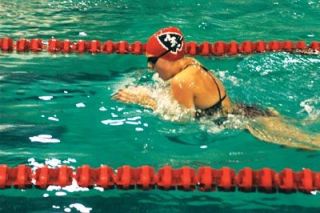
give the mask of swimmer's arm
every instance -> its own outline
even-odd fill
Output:
[[[140,105],[150,109],[155,110],[157,107],[157,103],[148,93],[147,89],[139,87],[133,88],[132,87],[130,88],[121,89],[111,98],[127,103],[131,103]]]
[[[157,102],[151,97],[147,95],[143,95],[145,96],[140,96],[138,102],[136,103],[147,108],[149,108],[153,110],[153,111],[156,110],[157,106]]]
[[[171,83],[171,92],[174,99],[182,106],[193,111],[193,113],[195,108],[194,101],[194,96],[192,88],[190,88],[190,84],[187,84],[186,82],[174,79]]]

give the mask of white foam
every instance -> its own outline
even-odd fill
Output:
[[[320,59],[312,58],[308,59],[309,62],[315,63],[319,63],[320,61]],[[320,54],[320,52],[318,51],[316,52]]]
[[[84,206],[83,204],[77,203],[73,203],[75,204],[70,204],[69,206],[70,208],[74,208],[80,212],[83,213],[88,213],[92,211],[92,208]]]
[[[35,158],[29,158],[27,161],[30,163],[28,164],[34,168],[31,169],[36,170],[38,168],[45,166],[43,165],[45,164],[36,162]]]
[[[69,208],[64,208],[64,212],[68,212],[67,213],[71,212],[71,209]]]
[[[76,163],[77,162],[76,159],[72,158],[68,158],[68,159],[63,161],[64,164]]]
[[[200,147],[201,149],[205,149],[209,147],[206,145],[201,145]]]
[[[48,120],[55,121],[59,121],[59,119],[55,117],[48,117]]]
[[[127,118],[127,120],[132,121],[140,120],[141,118],[141,116],[134,116],[136,117]]]
[[[172,97],[171,92],[169,85],[169,82],[165,82],[161,79],[159,77],[157,73],[153,77],[155,83],[153,87],[154,88],[150,88],[151,96],[157,103],[157,107],[154,112],[160,115],[163,119],[173,121],[184,121],[193,119],[193,110],[187,109],[179,105],[176,100]]]
[[[28,161],[33,171],[46,165],[50,168],[58,168],[63,162],[63,164],[72,163],[76,163],[76,159],[70,158],[66,159],[68,160],[62,160],[55,158],[53,158],[45,159],[45,163],[39,163],[33,158],[29,158]],[[85,191],[89,191],[89,189],[88,188],[80,187],[75,179],[73,179],[71,185],[64,187],[51,185],[47,187],[47,191],[57,191],[56,196],[62,196],[66,195],[66,192],[72,192]],[[35,181],[34,179],[31,181]]]
[[[115,118],[119,117],[117,114],[113,113],[111,113],[111,117]]]
[[[310,192],[312,195],[317,195],[318,192],[319,194],[319,191],[315,190]]]
[[[69,192],[76,192],[85,191],[89,191],[89,188],[84,187],[80,187],[77,183],[77,182],[74,178],[72,181],[72,184],[68,186],[63,187],[62,189]]]
[[[45,101],[49,101],[49,100],[53,99],[53,96],[39,96],[38,98]]]
[[[228,80],[229,81],[234,85],[236,86],[241,84],[240,83],[238,79],[236,77],[229,74],[228,73],[227,71],[218,71],[217,74],[218,78],[222,81]],[[255,68],[258,70],[259,70],[259,68]],[[261,70],[261,67],[260,68]]]
[[[119,83],[115,84],[113,88],[114,91],[118,91],[120,89],[124,88],[128,85],[131,85],[135,80],[135,78],[129,77],[126,76],[126,77],[122,79]]]
[[[46,197],[45,198],[50,196],[48,195],[50,194],[46,193],[42,195],[44,196],[42,197]]]
[[[59,186],[49,185],[51,186],[48,186],[46,190],[49,191],[56,191],[61,190],[61,187]]]
[[[89,188],[84,187],[80,187],[75,179],[73,179],[71,185],[67,186],[64,187],[51,185],[47,187],[47,191],[58,191],[54,194],[57,196],[63,196],[67,195],[67,192],[71,193],[76,192],[84,192],[89,191]]]
[[[104,107],[100,107],[99,110],[100,111],[106,111],[108,110]]]
[[[262,73],[261,71],[261,76],[265,76],[273,72],[271,69],[265,69]]]
[[[45,164],[49,166],[48,167],[56,168],[57,167],[61,165],[61,160],[60,160],[56,158],[47,158],[49,159],[45,159]]]
[[[320,116],[320,111],[319,107],[320,103],[320,97],[315,97],[304,100],[300,103],[300,107],[304,108],[299,112],[306,112],[310,118],[310,119],[315,120],[319,118]]]
[[[85,32],[79,32],[79,36],[82,37],[86,37],[87,35],[87,33]]]
[[[54,194],[57,196],[66,196],[68,194],[65,192],[59,191]]]
[[[45,165],[46,165],[50,168],[56,168],[60,166],[61,166],[62,163],[65,164],[75,163],[76,161],[76,160],[72,158],[68,158],[67,160],[60,161],[62,160],[55,158],[47,158],[44,163],[40,163],[38,162],[33,158],[29,158],[28,161],[29,165],[32,166],[32,170],[35,170],[44,166]]]
[[[144,129],[139,127],[138,127],[134,129],[138,132],[144,131]]]
[[[47,143],[60,143],[60,140],[52,137],[51,135],[41,134],[41,135],[29,137],[30,141],[32,142]]]
[[[124,123],[131,125],[138,125],[142,123],[140,121],[136,122],[132,121],[127,121]]]
[[[83,108],[87,106],[83,103],[81,102],[79,103],[77,103],[76,106],[78,108]]]
[[[100,122],[106,125],[115,126],[123,125],[125,121],[125,119],[120,119],[116,120],[106,119],[108,120],[103,120]]]
[[[52,205],[52,208],[55,209],[60,209],[60,206],[58,206]]]
[[[104,191],[104,188],[102,187],[94,187],[94,189],[102,192]]]
[[[229,156],[234,156],[243,155],[243,152],[229,152]]]
[[[0,132],[3,131],[4,131],[11,128],[16,127],[14,125],[6,124],[0,124]]]
[[[123,111],[125,109],[121,107],[118,107],[117,110],[119,112]]]

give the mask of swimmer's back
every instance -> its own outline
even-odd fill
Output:
[[[180,83],[184,84],[193,92],[193,96],[194,104],[196,109],[206,109],[211,107],[220,101],[220,98],[226,96],[226,92],[221,82],[216,78],[214,76],[211,72],[204,70],[201,65],[193,61],[185,65],[186,68],[173,77],[172,81],[179,84]],[[231,103],[229,97],[226,97],[222,102],[222,107],[228,109],[223,109],[229,112],[228,108],[231,108]],[[220,91],[220,96],[219,94]]]

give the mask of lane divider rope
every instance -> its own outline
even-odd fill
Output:
[[[253,170],[252,168],[246,167],[237,172],[233,169],[226,167],[217,169],[207,166],[200,167],[196,169],[186,166],[175,169],[170,166],[165,166],[156,171],[153,167],[146,165],[136,168],[126,165],[122,166],[115,170],[108,166],[104,165],[97,168],[93,168],[88,165],[84,165],[74,170],[70,167],[63,165],[57,168],[50,168],[46,166],[38,168],[33,171],[31,167],[24,165],[19,165],[15,167],[10,167],[5,164],[0,164],[0,189],[4,189],[12,187],[22,189],[34,187],[44,189],[51,185],[64,187],[72,184],[74,179],[80,187],[87,187],[91,188],[97,186],[106,189],[136,189],[149,190],[157,188],[163,190],[170,190],[175,189],[187,191],[192,191],[196,189],[200,191],[234,191],[276,193],[274,192],[286,193],[301,192],[306,193],[310,193],[315,190],[320,190],[320,172],[315,172],[309,169],[304,169],[300,171],[294,171],[287,167],[278,173],[269,168],[263,168],[259,170]]]
[[[84,41],[86,40],[79,40],[74,42],[67,39],[65,40],[50,39],[46,41],[38,38],[28,39],[23,38],[16,41],[9,37],[0,38],[0,50],[5,53],[10,53],[15,52],[19,53],[26,52],[38,53],[42,52],[59,53],[69,54],[70,53],[89,53],[96,54],[101,53],[110,54],[114,53],[123,54],[131,54],[140,55],[145,53],[145,44],[140,41],[136,41],[132,43],[125,41],[120,41],[116,42],[110,40],[103,42],[96,40]],[[289,52],[309,50],[319,53],[320,49],[320,41],[314,41],[308,45],[305,41],[288,41],[290,40],[282,41],[274,40],[272,41],[246,41],[239,43],[235,41],[228,42],[220,41],[212,43],[205,41],[201,43],[197,43],[193,41],[189,42],[186,42],[184,49],[186,54],[190,55],[213,56],[234,56],[240,54],[251,54],[269,52],[277,52],[282,51]]]

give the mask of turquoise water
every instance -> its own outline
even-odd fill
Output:
[[[184,165],[195,167],[207,165],[217,168],[224,166],[239,169],[248,166],[257,169],[268,167],[278,171],[286,167],[298,170],[306,167],[320,172],[320,151],[303,151],[262,142],[243,130],[216,130],[216,126],[195,122],[172,122],[160,114],[155,114],[136,105],[127,105],[111,100],[110,96],[121,86],[138,83],[152,84],[152,74],[146,72],[145,56],[120,55],[54,55],[46,53],[36,54],[0,54],[0,162],[13,166],[24,163],[34,168],[43,163],[54,165],[66,164],[75,167],[86,164],[96,167],[104,163],[115,168],[125,164],[136,166],[148,164],[158,168],[167,164],[177,167]],[[112,1],[0,1],[0,37],[7,36],[17,39],[21,37],[32,38],[84,39],[146,41],[147,37],[161,27],[173,25],[182,28],[187,41],[230,41],[287,39],[311,41],[320,39],[319,17],[320,1],[236,1],[224,0],[208,2],[204,1]],[[208,193],[169,191],[100,191],[96,189],[86,191],[77,188],[57,190],[21,190],[13,189],[0,191],[0,212],[78,212],[72,204],[79,203],[95,212],[199,212],[274,212],[320,212],[320,195],[290,194],[227,193],[217,192]],[[283,53],[268,53],[264,54],[227,58],[214,58],[196,57],[205,65],[214,70],[216,75],[224,82],[231,99],[240,102],[274,108],[291,119],[293,124],[307,132],[320,133],[320,60],[319,56],[306,56]],[[39,142],[38,136],[43,134],[53,136],[47,143]]]

